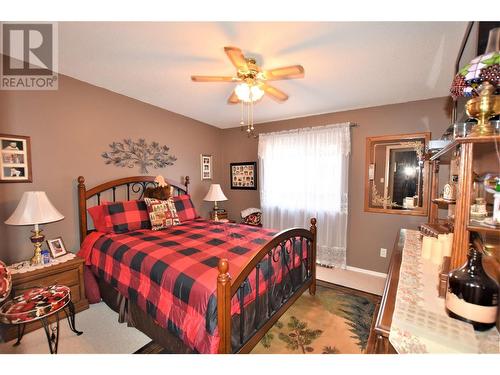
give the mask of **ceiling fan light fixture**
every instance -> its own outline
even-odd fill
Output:
[[[250,85],[246,83],[241,83],[236,86],[235,91],[236,95],[240,101],[247,102],[247,103],[252,102],[258,101],[262,98],[264,94],[264,90],[262,90],[259,86],[255,85]]]

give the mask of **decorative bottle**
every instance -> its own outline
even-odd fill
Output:
[[[482,253],[471,246],[469,250],[467,262],[461,267],[449,273],[447,293],[446,294],[446,310],[449,316],[472,324],[475,330],[483,331],[495,326],[497,317],[498,305],[498,296],[499,288],[497,282],[488,275],[485,271],[482,264]]]

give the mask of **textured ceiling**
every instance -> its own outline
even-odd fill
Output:
[[[60,73],[201,121],[222,128],[239,126],[240,106],[225,104],[235,83],[195,83],[190,80],[190,74],[215,75],[233,75],[235,71],[223,51],[223,46],[239,46],[247,57],[254,57],[264,69],[295,64],[302,64],[306,72],[303,79],[273,82],[275,86],[289,94],[289,100],[281,104],[265,96],[255,107],[254,118],[256,123],[301,116],[437,97],[446,96],[453,76],[454,64],[467,22],[349,22],[261,23],[215,22],[200,23],[186,22],[60,22],[59,27],[59,69]]]

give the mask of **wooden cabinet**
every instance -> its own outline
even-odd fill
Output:
[[[498,162],[496,147],[500,142],[500,136],[458,138],[450,144],[431,157],[433,175],[431,187],[431,205],[428,223],[423,225],[424,232],[429,232],[435,235],[446,232],[451,230],[454,234],[450,268],[455,269],[465,263],[472,232],[476,232],[487,241],[500,238],[500,228],[494,228],[472,222],[470,216],[470,211],[473,198],[473,186],[475,177],[490,173],[498,173]],[[457,198],[455,202],[447,202],[439,197],[440,191],[438,184],[440,164],[456,164],[456,174],[458,178],[457,185]],[[497,253],[485,258],[487,264],[491,264],[489,272],[499,279],[500,275],[500,252],[497,245]],[[455,214],[453,219],[439,219],[439,208],[446,207],[450,204],[455,204]]]
[[[16,296],[20,294],[24,291],[33,287],[46,286],[54,284],[61,284],[67,286],[71,289],[71,298],[77,312],[87,309],[89,305],[85,295],[83,275],[83,270],[84,260],[78,256],[65,262],[53,265],[39,269],[22,273],[14,273],[12,276],[13,287],[11,296]],[[0,325],[0,338],[5,341],[9,341],[17,337],[17,331],[16,327]],[[41,328],[41,323],[38,321],[26,325],[25,333]],[[56,317],[51,317],[50,321]]]

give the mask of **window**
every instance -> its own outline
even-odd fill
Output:
[[[258,151],[260,166],[260,194],[264,226],[280,229],[284,229],[296,226],[308,227],[310,217],[316,217],[318,221],[318,263],[330,266],[345,266],[346,235],[347,227],[347,210],[348,170],[350,150],[350,123],[334,125],[259,135],[259,146]]]

